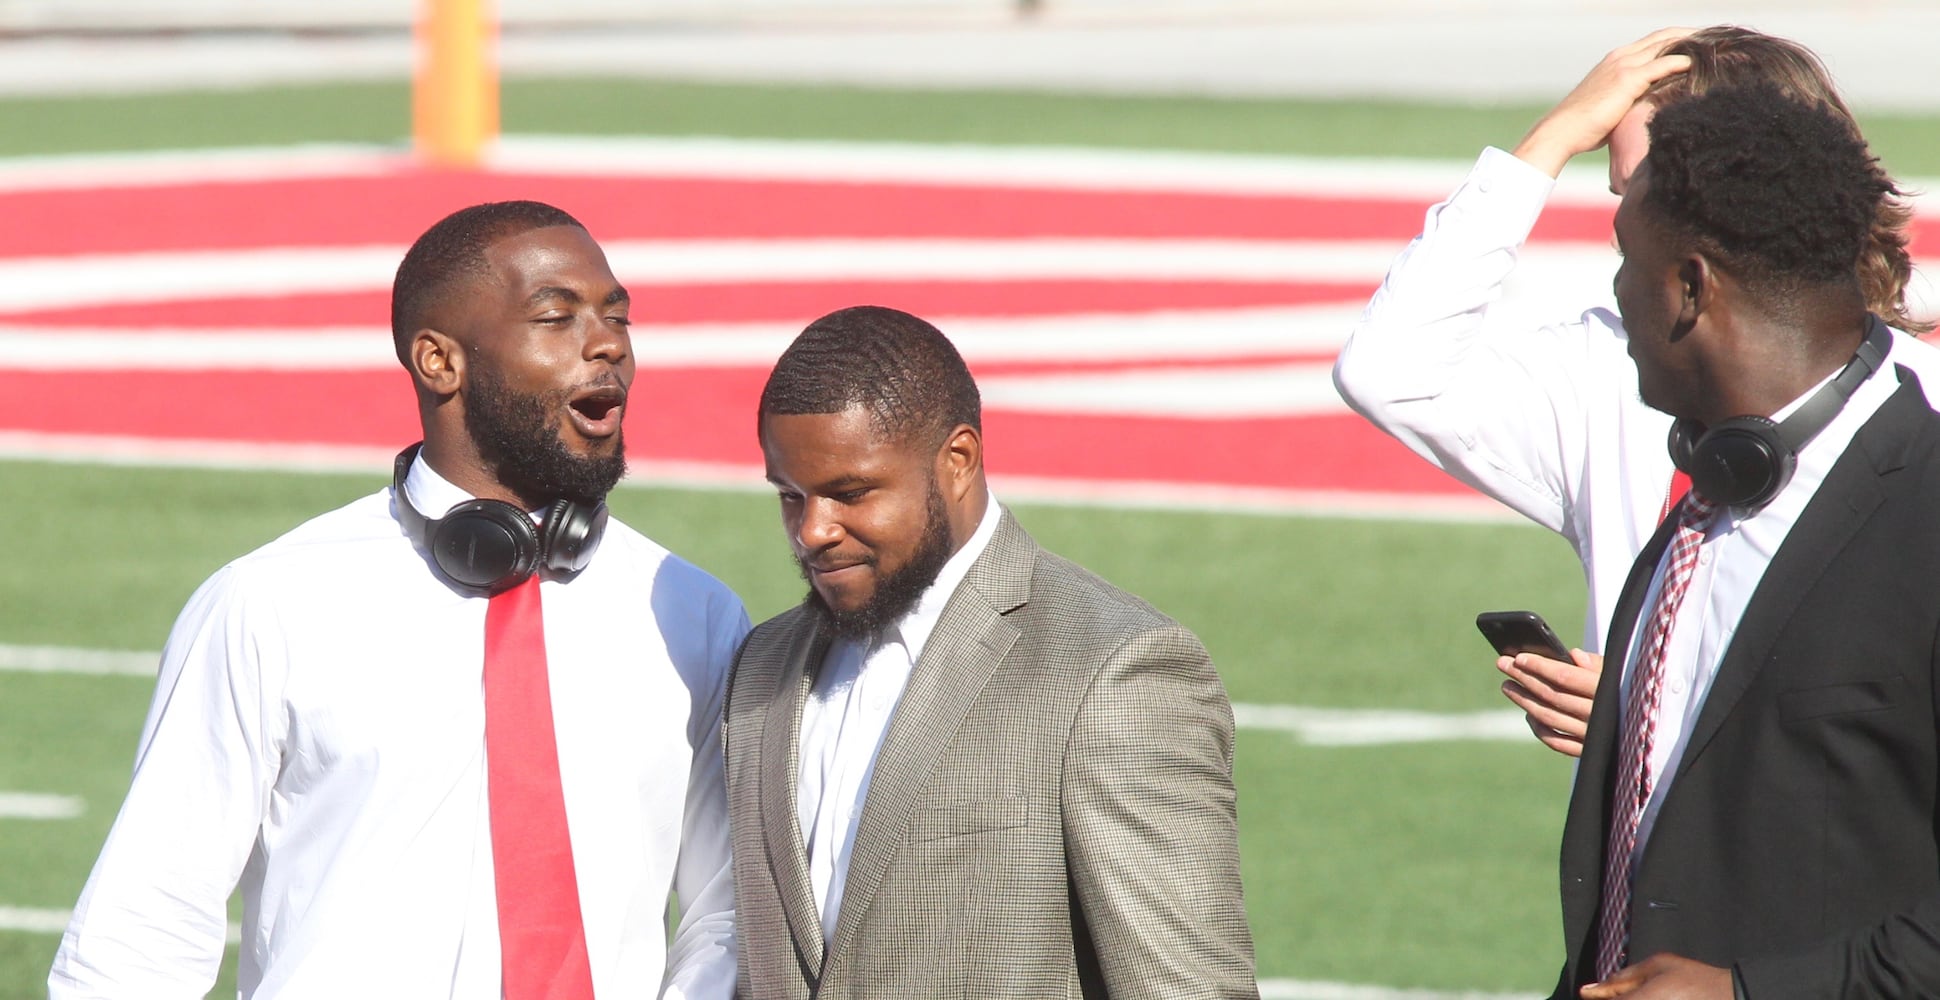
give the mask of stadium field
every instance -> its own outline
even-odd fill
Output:
[[[0,600],[0,998],[38,996],[58,930],[118,804],[149,690],[141,672],[189,590],[222,562],[324,509],[381,486],[387,453],[411,439],[407,388],[386,359],[383,288],[404,242],[449,208],[488,197],[548,197],[584,217],[640,300],[642,370],[630,421],[637,474],[615,498],[615,513],[726,579],[760,618],[792,603],[801,592],[752,462],[752,392],[779,343],[820,311],[868,297],[929,314],[962,342],[992,401],[988,432],[997,489],[1042,541],[1167,609],[1206,638],[1240,712],[1239,787],[1249,908],[1269,996],[1357,998],[1536,992],[1548,987],[1558,952],[1554,857],[1570,766],[1519,734],[1469,619],[1484,608],[1537,607],[1568,636],[1581,629],[1582,588],[1566,545],[1469,497],[1327,400],[1326,361],[1383,266],[1481,143],[1512,141],[1536,111],[1262,101],[1179,101],[514,80],[507,88],[505,157],[482,176],[422,172],[402,159],[404,90],[380,85],[0,104],[0,351],[0,491],[14,522]],[[1571,190],[1539,234],[1567,291],[1597,284],[1609,204]],[[1932,121],[1882,122],[1896,170],[1940,174]],[[1169,157],[1165,149],[1301,155],[1298,162]],[[50,155],[192,148],[251,152],[47,159]],[[1140,149],[1121,154],[996,150],[1046,144]],[[1936,253],[1940,234],[1923,228],[1916,251]]]

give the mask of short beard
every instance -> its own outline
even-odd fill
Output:
[[[579,387],[573,387],[536,395],[519,395],[484,366],[473,366],[464,412],[465,427],[479,456],[498,483],[528,503],[543,503],[562,498],[586,505],[600,503],[625,474],[624,440],[617,433],[611,454],[588,457],[574,455],[562,441],[553,421]]]
[[[866,639],[905,616],[934,582],[953,553],[947,506],[933,475],[928,485],[923,533],[908,563],[879,581],[869,600],[860,608],[850,611],[838,611],[830,606],[811,585],[806,602],[818,611],[837,636],[849,639]],[[807,560],[797,558],[804,580],[810,576]]]

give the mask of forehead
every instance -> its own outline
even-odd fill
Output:
[[[891,474],[911,464],[921,464],[927,456],[910,442],[902,441],[881,432],[872,413],[865,407],[853,406],[834,413],[814,414],[764,414],[760,420],[761,443],[770,479],[786,479],[805,484],[836,477],[865,477]]]
[[[1607,146],[1609,162],[1609,183],[1611,192],[1621,195],[1625,191],[1630,178],[1648,151],[1648,121],[1656,110],[1655,105],[1647,98],[1634,104],[1609,135]]]
[[[585,230],[575,226],[562,225],[533,229],[501,237],[487,246],[484,255],[485,273],[499,286],[520,296],[538,288],[551,286],[580,290],[597,287],[603,296],[606,289],[618,285],[600,247]]]

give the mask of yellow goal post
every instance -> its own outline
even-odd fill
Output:
[[[492,0],[420,0],[415,30],[417,51],[413,93],[413,133],[416,155],[431,165],[461,169],[478,166],[499,131],[499,89],[496,47],[498,29]]]

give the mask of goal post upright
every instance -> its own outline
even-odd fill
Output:
[[[413,91],[413,145],[420,159],[434,166],[460,168],[477,167],[499,130],[499,86],[496,55],[498,29],[492,0],[420,0],[416,25],[416,66]]]

